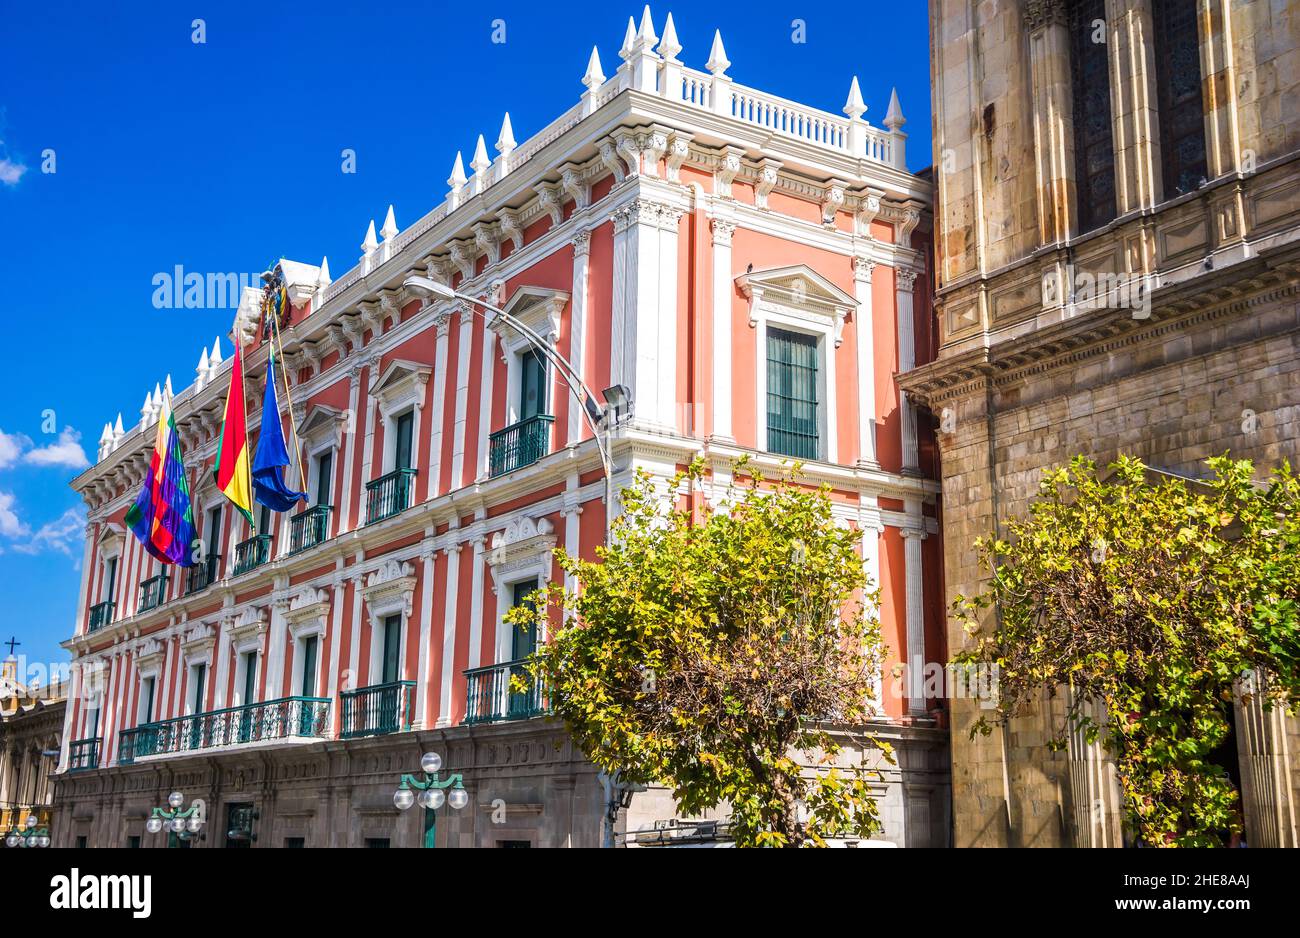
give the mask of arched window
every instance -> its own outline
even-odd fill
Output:
[[[1159,113],[1159,124],[1164,198],[1169,199],[1195,190],[1207,175],[1207,165],[1199,40],[1195,0],[1157,0],[1152,4]]]
[[[1069,22],[1078,222],[1077,233],[1081,234],[1110,222],[1116,215],[1113,130],[1104,0],[1069,0]]]

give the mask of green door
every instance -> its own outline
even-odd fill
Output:
[[[530,624],[529,628],[511,627],[511,662],[519,662],[531,656],[536,647],[536,628]],[[521,718],[529,716],[535,708],[532,703],[536,696],[535,687],[524,691],[511,691],[508,696],[507,711],[506,718]],[[534,581],[526,581],[513,585],[513,606],[533,606],[532,601],[528,597],[538,589],[538,583]],[[526,668],[521,664],[516,664],[510,668],[510,677],[518,676],[527,677]]]
[[[201,748],[203,737],[203,719],[202,714],[205,698],[206,664],[199,664],[194,669],[194,691],[189,739],[189,745],[191,749]]]
[[[546,362],[540,351],[531,349],[522,356],[522,367],[520,405],[520,422],[524,421],[536,416],[546,413],[547,403],[546,375],[547,373]]]
[[[257,655],[254,651],[244,654],[244,680],[241,707],[239,738],[240,742],[248,742],[253,736],[254,719],[252,705],[254,701],[256,684]]]
[[[317,665],[318,637],[313,635],[303,640],[303,664],[301,672],[300,695],[306,698],[316,697],[316,686],[315,682]],[[305,701],[299,705],[299,724],[298,731],[300,735],[311,735],[313,716],[312,706]]]
[[[413,411],[407,411],[398,417],[396,422],[395,469],[409,469],[412,465],[412,451]]]

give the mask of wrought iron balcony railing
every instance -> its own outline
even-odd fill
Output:
[[[92,633],[104,627],[112,622],[116,603],[110,600],[96,604],[90,608],[89,613],[88,632]]]
[[[545,714],[549,711],[549,700],[542,684],[531,677],[526,670],[526,659],[464,671],[467,681],[467,706],[463,725],[525,719]],[[514,691],[510,685],[511,676],[519,676],[529,684],[526,690]]]
[[[217,554],[209,554],[200,562],[194,565],[189,571],[187,585],[187,593],[192,594],[205,589],[219,579],[221,556]]]
[[[98,768],[100,749],[102,739],[97,737],[78,740],[69,743],[68,771],[83,771]]]
[[[331,505],[317,505],[307,509],[291,518],[290,535],[290,552],[294,553],[314,547],[328,539],[328,521]]]
[[[247,572],[267,562],[270,556],[271,534],[261,534],[253,537],[237,545],[235,549],[235,562],[234,575],[239,575]]]
[[[167,585],[169,577],[165,572],[140,582],[140,600],[137,612],[144,612],[162,605],[166,600]]]
[[[401,732],[409,728],[413,706],[415,681],[396,681],[339,693],[342,710],[340,738],[352,738]]]
[[[415,486],[416,469],[402,468],[389,473],[367,484],[367,524],[378,522],[395,515],[409,507]]]
[[[329,730],[329,699],[297,696],[227,708],[138,726],[120,733],[118,764],[128,764],[147,756],[195,751],[295,737],[323,738]]]
[[[537,461],[549,452],[551,428],[555,418],[550,415],[536,415],[490,435],[490,475],[494,477],[511,472]]]

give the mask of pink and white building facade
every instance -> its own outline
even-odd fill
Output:
[[[481,136],[468,163],[456,155],[445,201],[403,230],[391,206],[378,233],[371,221],[356,266],[332,281],[327,265],[280,262],[293,305],[282,335],[308,501],[256,535],[215,489],[211,472],[229,376],[229,340],[203,353],[194,382],[173,396],[206,559],[191,571],[159,567],[122,523],[147,468],[158,404],[151,391],[136,426],[106,425],[97,463],[74,481],[89,507],[73,674],[57,793],[64,822],[56,843],[123,846],[172,788],[203,799],[214,822],[199,846],[396,846],[421,843],[420,811],[398,814],[391,801],[398,776],[434,748],[471,791],[468,809],[439,815],[438,845],[595,845],[606,795],[543,701],[508,692],[509,668],[537,642],[501,622],[521,593],[562,575],[551,554],[556,545],[590,557],[605,535],[604,472],[594,436],[566,383],[516,332],[462,304],[402,286],[415,273],[502,307],[550,341],[596,390],[623,385],[630,400],[608,429],[615,492],[640,468],[664,479],[702,454],[712,474],[704,499],[724,488],[743,454],[773,472],[798,458],[809,482],[830,484],[839,521],[861,532],[863,564],[881,590],[880,616],[892,656],[882,680],[880,731],[900,752],[880,784],[887,839],[904,846],[947,842],[947,743],[941,695],[912,676],[946,659],[938,497],[932,432],[898,391],[894,376],[932,358],[930,180],[906,170],[904,120],[895,96],[880,127],[868,122],[855,78],[841,115],[822,111],[739,84],[717,36],[703,71],[686,65],[671,17],[657,24],[649,10],[630,25],[612,76],[593,50],[578,103],[529,139],[517,143],[507,114],[492,156]],[[268,357],[258,290],[246,290],[229,339],[243,343],[254,442]],[[672,802],[654,791],[637,795],[618,823],[628,831],[671,815]]]

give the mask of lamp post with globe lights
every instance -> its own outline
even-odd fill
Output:
[[[168,795],[168,808],[154,807],[146,823],[146,830],[150,833],[155,834],[165,830],[176,835],[179,840],[187,840],[199,834],[205,821],[202,801],[196,799],[188,809],[181,809],[185,799],[181,792],[175,791]]]
[[[45,848],[51,846],[51,839],[47,828],[37,826],[39,822],[35,815],[29,815],[26,820],[24,829],[18,830],[12,830],[5,837],[5,845],[10,848]]]
[[[464,789],[462,774],[455,773],[442,780],[439,774],[442,767],[442,758],[437,752],[426,752],[421,759],[422,779],[412,774],[403,774],[393,798],[396,809],[405,811],[418,802],[425,811],[424,836],[424,846],[432,849],[436,844],[436,812],[445,803],[455,810],[460,810],[467,806],[469,799],[468,792]]]

